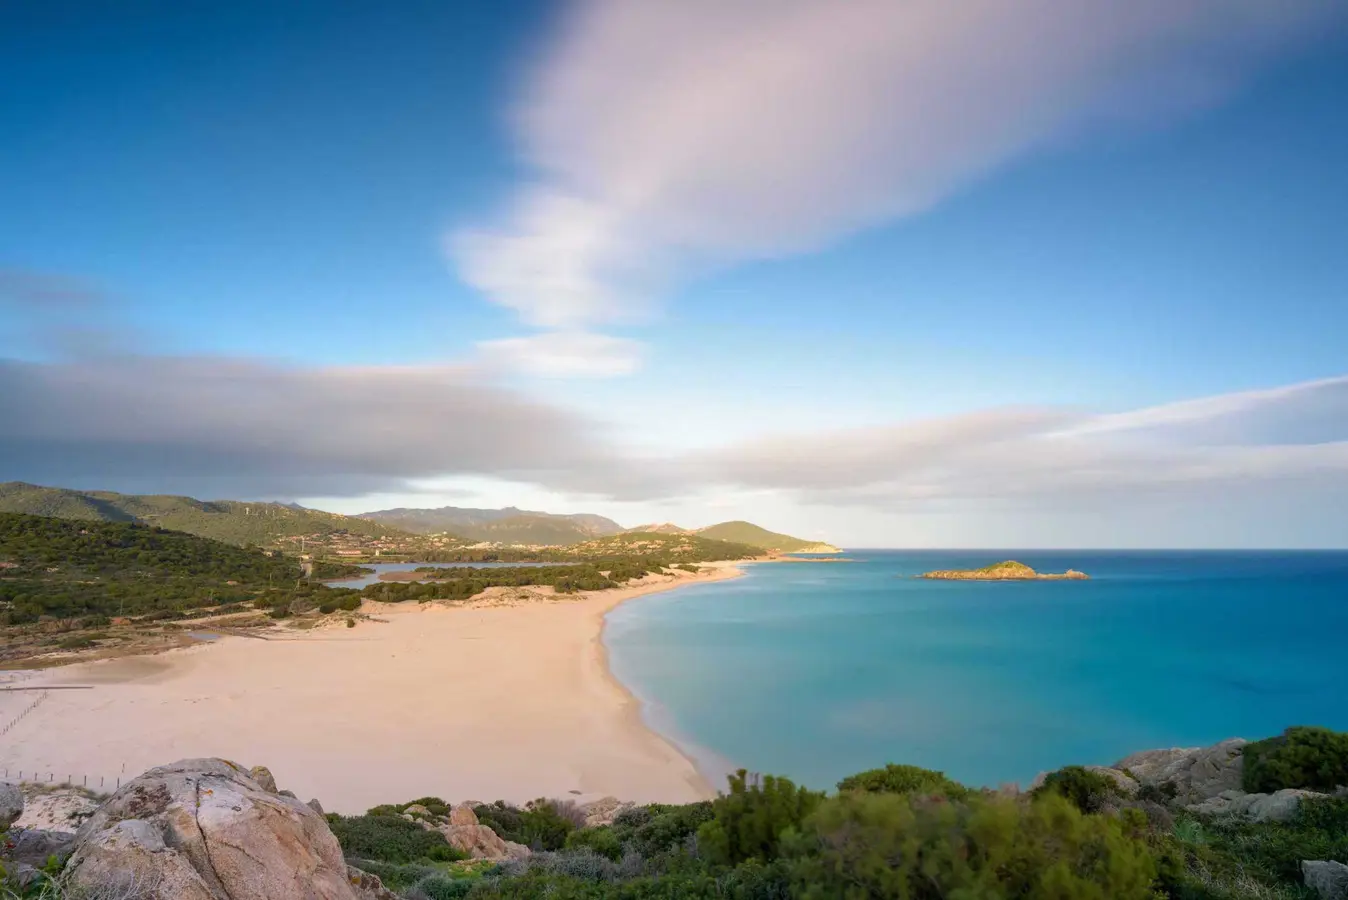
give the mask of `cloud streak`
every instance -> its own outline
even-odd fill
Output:
[[[1333,0],[1131,0],[1078,0],[906,0],[727,0],[722,3],[591,0],[577,4],[529,80],[513,121],[523,156],[536,170],[537,180],[521,187],[498,222],[461,230],[449,242],[463,278],[537,327],[579,328],[641,314],[660,287],[705,267],[816,249],[864,227],[921,212],[994,168],[1103,122],[1127,123],[1180,113],[1220,100],[1253,64],[1313,31],[1343,11]]]
[[[0,361],[0,477],[52,484],[187,493],[212,498],[355,496],[381,491],[416,491],[419,483],[448,476],[475,476],[527,483],[570,495],[649,502],[761,490],[828,506],[863,506],[898,512],[1068,509],[1100,512],[1160,501],[1200,510],[1213,499],[1286,493],[1302,504],[1348,493],[1348,376],[1110,414],[1058,409],[1003,409],[868,428],[781,435],[695,453],[638,453],[617,439],[621,429],[493,383],[483,370],[471,366],[307,368],[251,359],[101,356],[73,362]]]

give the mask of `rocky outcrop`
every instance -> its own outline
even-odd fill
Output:
[[[221,759],[191,759],[152,769],[124,786],[80,828],[66,874],[76,889],[96,890],[133,882],[146,900],[239,900],[265,897],[271,900],[355,900],[363,896],[351,885],[340,847],[324,819],[305,804],[265,789],[245,769]]]
[[[1004,581],[1038,580],[1084,580],[1090,578],[1085,573],[1070,569],[1061,574],[1039,573],[1029,566],[1015,561],[1006,561],[977,569],[967,570],[940,570],[925,573],[917,577],[934,580]]]
[[[266,766],[254,766],[249,771],[250,777],[264,790],[274,793],[280,793],[277,786],[274,776]]]
[[[1348,900],[1348,865],[1334,861],[1301,861],[1301,868],[1305,885],[1318,893],[1321,900]]]
[[[400,900],[397,894],[385,887],[380,879],[374,875],[363,871],[353,866],[347,865],[347,872],[348,882],[358,900]]]
[[[1135,753],[1117,762],[1112,768],[1125,772],[1142,784],[1165,789],[1169,786],[1175,791],[1175,801],[1181,805],[1199,804],[1228,791],[1239,791],[1242,783],[1243,759],[1241,752],[1247,742],[1239,738],[1232,738],[1209,747],[1158,749]]]
[[[1216,797],[1185,807],[1192,812],[1209,815],[1240,815],[1257,822],[1277,821],[1284,822],[1292,820],[1298,811],[1303,800],[1328,796],[1312,791],[1293,789],[1283,789],[1271,794],[1265,793],[1247,793],[1236,790],[1224,791]]]
[[[627,810],[635,808],[637,803],[621,801],[611,796],[607,796],[583,805],[581,808],[585,815],[585,827],[598,827],[612,824],[619,814]]]
[[[0,782],[0,831],[6,830],[23,816],[24,809],[24,800],[23,793],[17,785],[5,782]]]
[[[481,824],[472,808],[465,803],[452,808],[448,821],[439,828],[451,846],[473,858],[490,860],[521,859],[527,858],[532,851],[520,844],[503,840],[488,826]]]

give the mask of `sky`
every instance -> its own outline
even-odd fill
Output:
[[[344,513],[399,506],[510,506],[697,526],[734,518],[851,547],[1348,547],[1348,12],[1343,0],[1079,0],[854,0],[587,0],[547,3],[16,0],[0,5],[0,478],[79,488],[291,501]]]

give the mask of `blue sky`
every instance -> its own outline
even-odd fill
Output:
[[[962,23],[932,4],[859,3],[846,13],[812,0],[695,5],[591,3],[454,4],[17,2],[0,8],[0,370],[13,380],[0,404],[0,476],[85,487],[295,498],[345,512],[386,505],[499,504],[605,511],[629,523],[670,518],[694,525],[736,516],[857,545],[1347,545],[1348,528],[1335,513],[1348,488],[1348,196],[1348,33],[1336,4],[1197,1],[1181,13],[1144,0],[1124,14],[1103,0],[1073,6],[976,0]],[[1149,410],[1206,397],[1184,411],[1216,429],[1160,427]],[[1084,424],[1114,414],[1135,416],[1125,441]],[[1108,489],[1149,475],[1143,504]],[[945,449],[913,460],[914,444]]]

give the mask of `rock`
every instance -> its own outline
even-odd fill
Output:
[[[404,809],[404,813],[408,814],[415,817],[429,817],[433,814],[425,806],[418,804],[412,804]]]
[[[279,793],[276,782],[272,774],[268,768],[264,766],[254,766],[249,771],[249,776],[260,785],[263,789],[272,793]]]
[[[1257,798],[1249,801],[1244,811],[1245,815],[1255,822],[1264,822],[1268,821],[1285,822],[1292,820],[1296,815],[1303,800],[1309,798],[1318,798],[1326,795],[1311,791],[1294,789],[1284,789],[1271,794],[1250,794],[1247,798]]]
[[[1303,799],[1327,796],[1315,792],[1296,789],[1283,789],[1272,794],[1262,793],[1246,793],[1236,790],[1226,790],[1217,796],[1196,804],[1191,804],[1186,807],[1191,812],[1208,815],[1239,815],[1257,822],[1266,822],[1270,821],[1285,822],[1294,818]]]
[[[244,769],[221,759],[192,759],[153,769],[126,784],[80,828],[66,871],[74,888],[95,892],[115,886],[145,900],[237,900],[256,897],[271,900],[356,900],[360,897],[349,882],[341,848],[323,818],[304,804],[265,789]]]
[[[480,823],[472,808],[465,803],[452,808],[448,823],[441,827],[441,832],[453,847],[473,858],[494,860],[527,858],[532,851],[520,844],[503,840],[490,827]]]
[[[10,830],[5,836],[2,854],[5,863],[27,864],[38,867],[44,865],[50,856],[65,857],[74,845],[75,833],[24,828]]]
[[[1115,768],[1100,766],[1084,766],[1086,770],[1109,778],[1114,782],[1120,794],[1127,797],[1135,797],[1140,788],[1138,781],[1126,773]]]
[[[1246,741],[1237,737],[1206,748],[1178,748],[1143,751],[1131,755],[1115,764],[1112,768],[1127,772],[1141,784],[1159,786],[1172,783],[1176,790],[1176,802],[1182,805],[1199,804],[1228,790],[1240,790],[1242,781],[1243,767],[1242,751]]]
[[[23,816],[14,825],[22,828],[68,832],[74,832],[96,811],[103,798],[84,788],[76,786],[23,785],[25,803]]]
[[[1348,865],[1333,861],[1301,861],[1301,869],[1306,886],[1317,892],[1322,900],[1348,900]]]
[[[325,815],[325,812],[320,802],[317,798],[313,798],[306,803],[313,810],[320,815]]]
[[[287,797],[298,800],[298,796],[293,792],[287,789],[283,789],[276,792],[280,795]]]
[[[386,888],[377,876],[348,865],[347,870],[347,879],[357,898],[361,900],[400,900],[397,894]]]
[[[18,786],[7,782],[0,782],[0,831],[6,830],[22,817],[24,809],[24,795]]]
[[[597,827],[607,825],[611,825],[618,815],[624,811],[635,807],[636,803],[620,801],[615,797],[607,796],[598,800],[585,804],[581,808],[585,815],[586,827]]]

